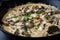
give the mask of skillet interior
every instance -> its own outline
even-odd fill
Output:
[[[13,2],[12,3],[10,2],[11,3],[5,2],[3,3],[3,5],[2,5],[0,10],[3,10],[1,11],[2,14],[1,14],[0,18],[2,19],[3,16],[4,16],[4,15],[8,11],[8,9],[15,6],[15,1],[13,5],[11,5]],[[0,24],[3,24],[2,21],[0,20]],[[28,2],[23,2],[24,4]],[[22,4],[21,2],[20,4]],[[57,35],[55,35],[57,37]],[[37,3],[38,1],[36,2]],[[5,3],[5,5],[4,4]],[[19,5],[19,3],[18,4]],[[7,3],[8,3],[8,4]],[[9,4],[10,4],[10,5]],[[14,5],[14,6],[13,5]],[[59,35],[59,34],[58,34]]]

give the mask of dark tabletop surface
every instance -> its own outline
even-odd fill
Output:
[[[45,4],[46,3],[50,4],[60,9],[60,0],[48,0],[50,1],[46,0],[45,0]],[[0,40],[10,40],[4,33],[0,30]],[[3,1],[7,1],[9,0],[4,0],[0,2],[0,7],[2,5]],[[40,0],[38,0],[40,1],[42,0]],[[44,1],[42,1],[42,2],[43,2]]]
[[[1,31],[0,32],[0,40],[8,40],[8,39],[5,34]]]

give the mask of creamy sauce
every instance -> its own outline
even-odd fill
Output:
[[[53,25],[59,28],[57,28],[57,32],[60,28],[59,25],[60,27],[60,23],[57,22],[60,21],[60,19],[57,17],[60,17],[60,16],[55,17],[57,16],[55,16],[55,11],[58,10],[58,9],[52,6],[43,4],[28,4],[30,5],[26,4],[26,5],[20,6],[15,7],[12,11],[9,12],[8,10],[8,12],[3,19],[3,23],[5,23],[3,25],[5,26],[3,26],[5,30],[11,33],[19,36],[32,37],[44,37],[48,36],[52,34],[53,35],[56,31],[53,31],[53,32],[49,30],[49,27],[52,26],[53,28]],[[52,33],[47,33],[50,31]],[[59,13],[58,15],[60,15]],[[56,15],[57,15],[57,14],[56,13]],[[57,19],[58,19],[58,20],[57,21]],[[7,28],[7,26],[8,26],[8,27]],[[54,27],[54,29],[55,29],[55,28]]]

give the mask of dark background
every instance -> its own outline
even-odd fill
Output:
[[[56,7],[59,9],[60,9],[60,0],[0,0],[0,18],[1,18],[2,14],[3,11],[4,13],[5,9],[8,9],[14,7],[14,6],[24,4],[28,2],[41,3],[43,3],[55,6]],[[0,40],[11,40],[13,39],[9,39],[5,34],[6,33],[3,33],[0,29]],[[53,40],[57,38],[55,38],[51,39]],[[58,37],[57,39],[58,40]],[[0,19],[0,20],[1,20],[1,19]]]

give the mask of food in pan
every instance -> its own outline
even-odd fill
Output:
[[[4,24],[2,25],[4,30],[6,30],[6,31],[11,33],[15,35],[27,37],[42,37],[51,36],[59,33],[60,31],[60,13],[59,9],[56,8],[56,7],[44,4],[40,3],[32,3],[28,4],[17,6],[9,10],[4,16],[2,20]]]

